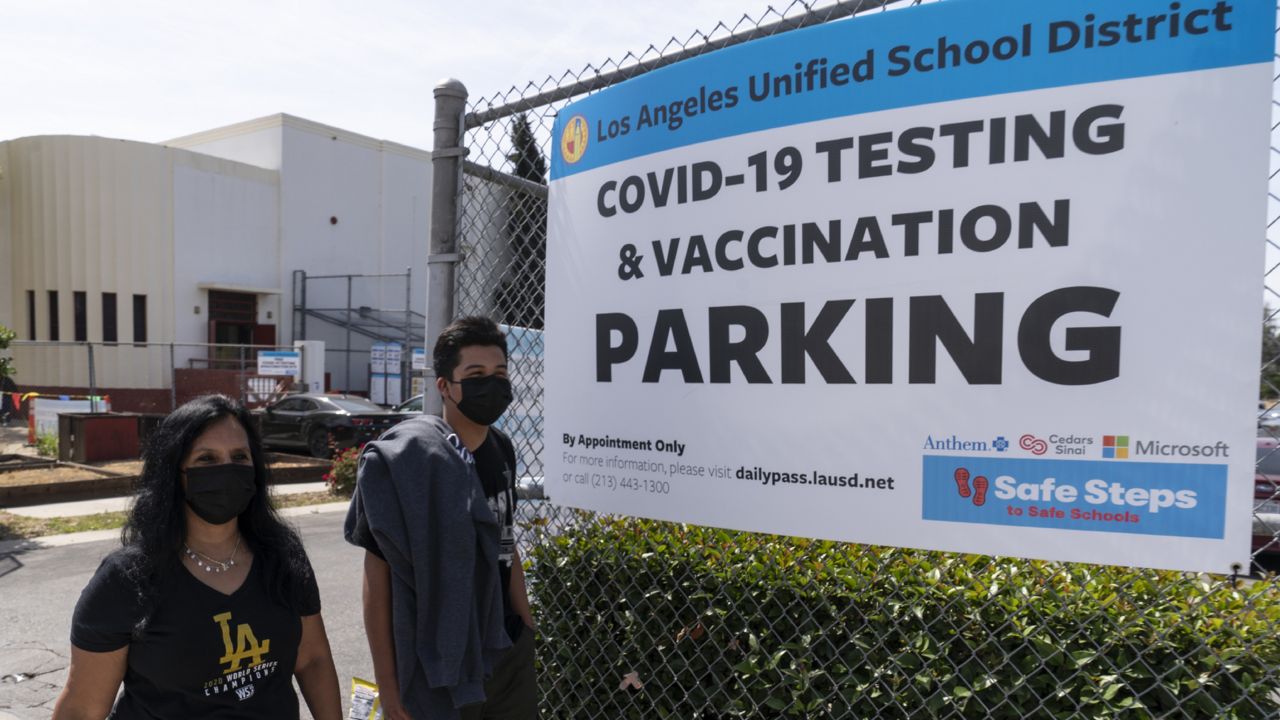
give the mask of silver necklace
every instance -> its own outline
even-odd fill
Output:
[[[235,559],[241,542],[242,536],[238,536],[235,546],[229,559],[225,561],[220,561],[193,550],[190,546],[185,543],[183,547],[186,555],[200,568],[207,572],[218,573],[226,572],[236,565]]]

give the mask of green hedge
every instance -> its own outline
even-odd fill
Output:
[[[1225,581],[1174,573],[857,546],[629,519],[603,520],[583,515],[568,529],[534,543],[530,575],[540,632],[539,664],[544,718],[680,718],[889,717],[1017,718],[1278,717],[1280,681],[1280,592],[1271,581],[1234,589]],[[626,675],[634,671],[644,688],[619,688]]]

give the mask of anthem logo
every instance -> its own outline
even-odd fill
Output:
[[[928,435],[923,444],[923,449],[928,450],[966,451],[975,452],[989,452],[993,450],[1002,453],[1007,451],[1009,443],[1004,436],[998,436],[991,441],[979,440],[969,440],[961,439],[953,434],[948,437]]]

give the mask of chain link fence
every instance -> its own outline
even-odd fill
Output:
[[[775,537],[605,516],[556,506],[554,497],[523,504],[522,546],[539,624],[539,670],[543,718],[1002,717],[1280,717],[1280,595],[1268,571],[1280,554],[1280,492],[1260,480],[1255,505],[1254,566],[1235,577],[1211,576],[915,551]],[[548,162],[555,115],[574,98],[680,60],[777,33],[919,3],[864,2],[796,3],[581,69],[472,101],[464,118],[461,176],[454,315],[484,314],[510,325],[516,409],[507,420],[529,479],[543,475],[541,330],[543,326]],[[1274,332],[1280,297],[1270,297],[1259,396],[1280,397],[1280,344]],[[1272,425],[1267,403],[1259,403],[1259,466],[1277,465],[1280,412]],[[1280,181],[1273,173],[1269,207],[1268,274],[1280,263]],[[1280,164],[1273,126],[1272,168]]]
[[[291,346],[190,343],[170,343],[15,341],[10,349],[17,372],[7,393],[22,396],[32,393],[48,396],[80,395],[109,397],[114,410],[150,413],[168,413],[184,402],[204,394],[218,393],[237,398],[250,407],[259,407],[281,397],[294,386],[291,377],[258,373],[258,355],[263,351],[294,350]],[[26,402],[16,403],[22,415],[27,414]]]

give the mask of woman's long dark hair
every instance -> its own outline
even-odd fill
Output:
[[[256,491],[245,511],[238,518],[240,533],[255,555],[254,564],[260,563],[273,599],[297,611],[312,573],[301,541],[296,532],[281,520],[270,503],[268,486],[269,472],[257,426],[249,412],[235,400],[222,395],[206,395],[185,403],[164,419],[150,437],[143,452],[143,468],[137,483],[136,497],[122,533],[126,572],[137,588],[143,611],[140,630],[155,611],[159,592],[173,572],[183,571],[180,552],[186,536],[185,496],[180,475],[182,462],[197,438],[216,421],[234,417],[246,433],[254,469]]]

